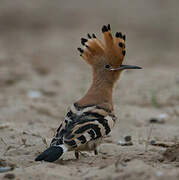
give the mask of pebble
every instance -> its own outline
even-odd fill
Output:
[[[124,140],[117,141],[119,142],[116,144],[123,146],[132,146],[133,145],[132,138],[131,136],[126,136],[125,135]]]
[[[12,173],[7,173],[9,174],[5,174],[4,177],[6,179],[14,179],[15,177],[16,176]]]
[[[1,173],[7,172],[13,170],[13,168],[11,167],[0,167],[0,173]]]
[[[160,114],[159,115],[159,119],[162,120],[167,120],[168,118],[168,114],[164,113]]]
[[[30,92],[29,90],[27,95],[29,95],[27,96],[33,99],[38,98],[42,97],[41,96],[41,92],[39,91],[35,91],[31,90]]]
[[[128,142],[132,140],[131,136],[125,136],[124,139],[127,143]]]
[[[164,113],[163,113],[161,114],[160,114],[156,117],[154,117],[150,119],[149,118],[149,123],[153,123],[164,124],[165,122],[168,118],[168,114]]]
[[[155,140],[151,140],[150,143],[152,145],[156,144],[156,141]]]
[[[134,144],[132,142],[128,142],[120,141],[116,144],[123,146],[132,146]]]

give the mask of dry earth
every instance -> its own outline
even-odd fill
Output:
[[[32,180],[61,179],[102,179],[143,180],[150,179],[158,180],[179,179],[179,147],[175,144],[179,143],[179,71],[178,30],[179,26],[178,15],[179,2],[162,0],[156,1],[106,1],[48,1],[34,1],[16,0],[12,1],[1,1],[0,12],[0,166],[13,166],[15,170],[0,174],[0,179]],[[55,163],[44,163],[34,162],[35,156],[45,149],[54,134],[55,130],[63,119],[69,105],[79,98],[83,96],[90,84],[91,79],[89,67],[80,58],[76,49],[79,45],[81,37],[94,32],[99,36],[101,25],[111,23],[113,32],[120,31],[127,33],[127,52],[126,61],[131,64],[143,66],[143,70],[129,71],[124,72],[115,89],[114,99],[116,115],[120,118],[110,136],[105,139],[103,144],[99,148],[100,155],[96,156],[91,153],[81,155],[79,160],[76,160],[73,153],[68,153]],[[133,146],[122,146],[117,143],[128,135],[132,136]],[[151,118],[157,118],[162,115],[165,122],[152,124],[148,123]],[[147,143],[154,139],[161,146],[153,146]],[[171,147],[161,147],[165,146],[175,145]]]

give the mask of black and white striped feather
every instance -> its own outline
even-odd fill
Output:
[[[52,139],[50,146],[50,148],[58,147],[61,148],[62,154],[66,151],[79,150],[84,150],[88,151],[93,150],[99,145],[102,139],[102,138],[109,134],[115,123],[116,119],[116,117],[109,111],[101,107],[93,105],[83,107],[79,107],[76,103],[72,105],[65,118],[57,130],[56,136]]]

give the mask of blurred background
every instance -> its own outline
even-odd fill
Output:
[[[95,32],[100,35],[100,29],[103,24],[110,23],[114,31],[112,32],[121,31],[127,34],[128,40],[128,58],[138,59],[139,63],[148,62],[155,59],[155,66],[158,64],[167,64],[172,66],[175,62],[174,62],[178,48],[177,46],[178,38],[177,34],[179,25],[178,16],[178,1],[175,0],[170,2],[166,0],[158,1],[153,0],[149,1],[141,1],[137,0],[131,1],[127,0],[117,1],[109,1],[105,0],[101,1],[66,1],[56,0],[52,1],[44,0],[35,0],[29,1],[19,0],[9,1],[1,0],[0,13],[1,50],[3,55],[12,53],[17,54],[24,54],[31,55],[35,53],[43,54],[48,53],[56,53],[57,56],[72,54],[74,59],[76,57],[75,52],[79,42],[78,41],[81,36],[85,36],[87,32]]]
[[[35,73],[43,75],[51,75],[55,73],[59,80],[63,81],[63,78],[67,78],[64,83],[70,79],[75,77],[79,80],[80,72],[73,76],[73,72],[82,71],[83,76],[86,70],[88,70],[87,65],[83,63],[78,54],[76,48],[80,46],[80,38],[85,37],[87,33],[96,33],[101,39],[101,25],[110,23],[114,34],[118,31],[124,32],[127,36],[127,53],[126,60],[132,64],[140,65],[144,67],[144,72],[149,68],[155,68],[159,71],[163,68],[170,69],[170,71],[178,71],[179,59],[178,61],[179,50],[178,52],[179,38],[178,34],[179,24],[178,18],[179,12],[179,4],[177,0],[172,1],[162,0],[157,1],[153,0],[149,1],[130,0],[114,1],[105,0],[101,1],[85,1],[81,0],[73,1],[67,1],[55,0],[51,1],[45,0],[30,0],[32,1],[17,0],[9,1],[5,0],[1,0],[0,11],[0,58],[1,78],[3,83],[4,74],[10,76],[9,73],[15,73],[18,79],[28,78],[35,82],[37,77]]]
[[[178,82],[179,50],[178,52],[179,39],[178,32],[179,26],[178,15],[179,5],[178,1],[158,0],[144,1],[134,0],[110,1],[106,0],[100,1],[85,1],[81,0],[73,1],[65,1],[55,0],[51,1],[45,0],[30,0],[32,1],[17,0],[9,1],[5,0],[1,0],[0,11],[0,80],[1,88],[5,87],[5,93],[8,93],[13,96],[16,90],[18,95],[25,93],[30,89],[34,89],[44,91],[50,91],[51,94],[56,94],[58,101],[63,101],[67,104],[84,94],[85,90],[89,85],[90,79],[90,72],[88,66],[80,58],[76,48],[80,46],[80,38],[85,37],[87,33],[96,33],[99,38],[101,38],[101,25],[110,23],[114,35],[116,31],[121,31],[127,35],[127,52],[126,61],[130,64],[140,65],[144,67],[143,72],[128,72],[136,74],[135,83],[131,82],[124,83],[124,93],[121,89],[121,94],[130,93],[126,89],[129,85],[136,86],[136,92],[141,91],[138,96],[134,94],[134,101],[144,101],[151,104],[150,98],[153,92],[158,92],[158,88],[163,92],[166,87],[171,88],[172,84],[172,80]],[[146,97],[150,96],[149,100],[141,98],[142,93]],[[168,98],[162,96],[161,100],[168,101]],[[61,96],[62,92],[66,92],[68,96]],[[157,83],[161,80],[169,82],[163,82]],[[7,92],[6,86],[7,87],[10,92]],[[175,90],[171,90],[176,94]],[[145,91],[146,86],[147,92]]]
[[[126,34],[127,38],[126,42],[127,52],[125,59],[126,63],[140,66],[144,69],[124,72],[121,79],[116,86],[114,98],[116,114],[120,120],[112,134],[112,143],[105,153],[115,152],[115,156],[111,155],[106,160],[98,158],[97,160],[91,157],[82,160],[68,165],[68,168],[81,176],[78,167],[88,168],[87,162],[91,159],[98,162],[88,166],[101,166],[101,163],[110,163],[114,162],[117,154],[123,153],[124,157],[132,157],[137,159],[141,159],[138,154],[143,152],[144,144],[136,143],[131,148],[123,149],[115,144],[125,135],[131,135],[134,141],[137,142],[141,139],[146,139],[146,124],[150,118],[161,116],[165,118],[165,123],[157,125],[153,128],[151,138],[166,142],[179,142],[178,136],[179,130],[179,38],[178,34],[179,26],[179,1],[175,0],[110,0],[85,1],[83,0],[10,0],[0,0],[0,127],[6,127],[5,129],[0,128],[0,137],[3,138],[5,143],[1,143],[2,147],[0,150],[6,160],[11,163],[16,163],[18,167],[26,167],[36,164],[32,161],[36,155],[45,148],[42,140],[42,136],[46,138],[49,143],[55,131],[59,124],[63,119],[69,105],[85,94],[91,82],[91,74],[90,69],[86,63],[80,58],[77,48],[81,46],[80,41],[80,37],[86,37],[87,33],[94,33],[100,38],[102,37],[101,28],[104,24],[111,24],[112,32],[120,31]],[[148,161],[154,168],[155,172],[156,160],[161,154],[156,151],[142,157],[146,164],[140,166],[148,173]],[[8,149],[7,145],[14,147],[21,147],[22,143],[26,143],[30,146],[22,146],[21,151],[12,148]],[[127,173],[134,168],[126,168],[123,173]],[[38,168],[43,168],[45,164],[41,164]],[[32,170],[32,174],[39,173]],[[42,170],[43,174],[47,173]],[[175,167],[171,164],[171,168]]]

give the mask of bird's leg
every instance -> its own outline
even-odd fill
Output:
[[[94,146],[94,154],[97,155],[98,155],[98,153],[97,148],[95,143]]]
[[[77,151],[75,151],[75,155],[76,159],[79,159],[79,152]]]
[[[96,155],[98,155],[98,152],[96,148],[94,151],[95,156]]]

